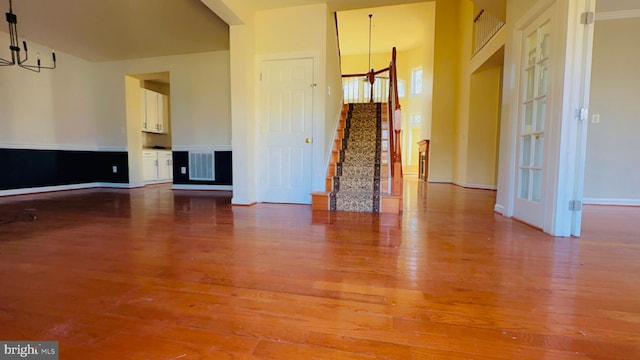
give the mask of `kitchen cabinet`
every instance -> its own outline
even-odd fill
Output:
[[[158,151],[158,180],[171,180],[173,177],[173,168],[172,155],[171,151]]]
[[[165,150],[143,150],[143,180],[146,182],[162,182],[171,181],[173,177],[173,169],[172,152]]]
[[[157,92],[142,88],[140,94],[141,101],[142,127],[142,131],[154,133],[167,134],[169,130],[169,103],[168,96]]]

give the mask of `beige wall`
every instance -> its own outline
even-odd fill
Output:
[[[470,91],[469,124],[467,159],[467,177],[464,181],[466,186],[491,189],[496,188],[498,135],[500,113],[502,66],[490,66],[486,68],[481,68],[471,75]]]
[[[125,106],[125,87],[124,80],[126,75],[161,72],[170,72],[171,81],[172,147],[230,146],[231,138],[229,51],[222,51],[196,54],[172,56],[124,61],[99,63],[95,65],[96,71],[95,92],[99,95],[96,101],[98,128],[100,134],[99,145],[104,146],[113,146],[124,147],[128,146],[126,134],[127,130],[139,133],[141,128],[138,119],[131,119],[132,124],[128,125]]]
[[[636,204],[640,203],[640,169],[639,165],[640,153],[640,68],[637,63],[640,58],[640,48],[637,44],[637,40],[640,36],[640,18],[596,21],[595,29],[590,107],[590,114],[600,116],[600,123],[590,122],[588,132],[584,196],[586,202],[611,203],[624,203],[628,199]]]
[[[460,27],[458,14],[463,0],[436,0],[434,60],[433,101],[429,169],[429,181],[444,182],[453,182],[454,152],[454,131],[457,118],[457,95],[459,76],[460,49],[458,45],[460,41],[459,32]]]
[[[459,47],[458,69],[457,98],[456,122],[454,126],[454,149],[453,182],[457,184],[464,185],[468,184],[468,161],[470,135],[470,101],[471,71],[472,43],[474,8],[473,2],[466,0],[462,0],[459,5],[458,14],[458,27],[459,34],[457,44]]]
[[[94,83],[94,68],[92,63],[64,53],[57,52],[58,61],[56,70],[44,70],[39,74],[14,66],[0,68],[0,143],[0,147],[9,147],[39,149],[76,149],[95,150],[98,136],[95,112]],[[31,53],[40,52],[46,55],[50,50],[30,41],[29,48]],[[7,45],[9,41],[7,34],[0,32],[0,42]],[[43,56],[43,65],[48,65],[48,57]],[[9,52],[4,49],[3,56]]]

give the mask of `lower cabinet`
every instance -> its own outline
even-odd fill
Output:
[[[173,167],[172,152],[164,150],[143,150],[143,178],[145,182],[167,181],[171,181],[173,177]]]

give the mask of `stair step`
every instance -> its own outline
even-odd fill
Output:
[[[403,197],[398,195],[381,194],[380,198],[381,202],[380,213],[385,213],[398,214],[403,211]],[[329,211],[329,197],[331,192],[327,191],[322,192],[312,192],[312,210],[317,211]]]

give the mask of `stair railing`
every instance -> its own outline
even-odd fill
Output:
[[[390,145],[392,154],[390,167],[391,169],[391,178],[402,177],[402,166],[396,166],[398,164],[402,164],[400,141],[401,125],[401,106],[399,101],[398,86],[396,59],[396,49],[395,46],[392,50],[392,57],[389,68],[390,79],[389,102],[390,106],[389,107]],[[394,169],[398,167],[398,170]]]

